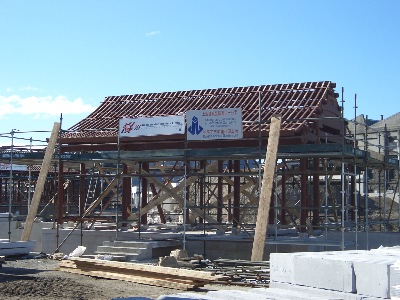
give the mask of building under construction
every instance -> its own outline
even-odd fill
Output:
[[[357,245],[357,237],[346,240],[344,233],[392,232],[399,231],[399,140],[400,120],[396,115],[387,122],[374,122],[363,116],[348,120],[344,118],[344,94],[335,92],[336,85],[329,81],[142,94],[106,97],[94,112],[67,130],[61,128],[56,137],[56,146],[49,163],[36,216],[60,226],[73,222],[75,227],[91,229],[102,222],[117,233],[142,230],[152,224],[183,224],[184,230],[213,231],[217,236],[232,235],[243,235],[251,241],[253,237],[261,188],[261,183],[272,116],[281,115],[281,122],[269,217],[269,237],[277,244],[299,243],[299,239],[288,239],[287,236],[304,238],[312,236],[324,236],[317,244],[344,249],[350,243]],[[187,131],[171,134],[158,133],[148,136],[125,137],[120,135],[119,123],[122,118],[147,118],[175,116],[185,117],[188,111],[242,109],[242,135],[237,139],[217,139],[191,140],[187,138]],[[18,133],[1,134],[10,138],[10,147],[1,148],[0,211],[23,221],[28,212],[46,150],[32,147],[14,147],[12,140]],[[337,232],[341,239],[331,243],[327,235]],[[58,248],[61,242],[58,238],[54,248]]]

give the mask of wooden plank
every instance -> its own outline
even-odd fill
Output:
[[[193,282],[195,281],[207,283],[210,280],[197,280],[195,277],[193,280],[187,277],[181,277],[172,275],[168,275],[161,273],[142,271],[138,272],[137,270],[129,269],[106,265],[102,265],[83,263],[76,266],[76,268],[85,271],[104,271],[115,274],[120,274],[128,276],[132,275],[155,279],[167,279],[170,281],[187,283],[188,282]]]
[[[198,287],[203,286],[209,282],[209,280],[201,280],[177,277],[173,275],[167,275],[159,273],[145,272],[139,272],[133,269],[110,267],[109,264],[96,264],[97,260],[92,263],[85,261],[81,262],[75,261],[60,261],[60,271],[64,271],[72,273],[76,273],[91,276],[115,279],[123,280],[140,283],[161,286],[170,288],[191,289]]]
[[[125,269],[129,269],[137,271],[158,273],[165,275],[171,275],[189,278],[211,280],[216,280],[218,276],[213,274],[209,272],[203,271],[191,270],[174,268],[149,265],[133,263],[121,262],[109,261],[88,259],[86,258],[76,258],[74,257],[69,259],[73,261],[78,265],[83,262],[88,263],[92,265],[101,265],[107,267],[117,267]]]
[[[114,267],[90,264],[85,264],[70,268],[73,269],[80,270],[85,272],[98,271],[106,272],[112,274],[117,274],[127,276],[138,276],[155,280],[167,280],[173,282],[177,282],[186,284],[199,285],[203,285],[210,281],[208,280],[198,280],[194,279],[192,280],[186,277],[179,277],[171,275],[166,275],[161,273],[143,272],[138,272],[137,270],[118,268]],[[64,266],[59,266],[62,268]]]
[[[23,241],[28,241],[31,233],[34,220],[36,216],[40,200],[43,192],[44,186],[50,166],[57,139],[60,128],[60,123],[54,122],[53,128],[45,154],[41,167],[38,179],[35,188],[33,197],[23,231],[21,239]]]
[[[61,268],[61,270],[66,272],[84,275],[103,278],[122,280],[126,281],[155,286],[165,287],[168,288],[186,290],[195,289],[196,287],[195,285],[173,282],[165,280],[155,280],[152,278],[145,278],[140,276],[130,275],[129,276],[101,271],[85,271],[78,269],[68,269],[70,268],[65,269]]]
[[[270,206],[276,164],[281,122],[281,115],[273,115],[271,119],[271,123],[268,141],[264,171],[262,182],[262,185],[259,203],[256,223],[255,234],[253,244],[251,260],[254,261],[262,261],[264,252],[267,231]]]

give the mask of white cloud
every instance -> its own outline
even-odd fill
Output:
[[[20,91],[38,91],[39,89],[35,87],[29,86],[24,86],[20,88]]]
[[[160,31],[151,31],[153,32],[149,32],[145,33],[145,36],[152,36],[157,35],[161,33]]]
[[[0,118],[13,114],[26,115],[30,115],[37,119],[48,116],[57,116],[61,114],[66,115],[78,114],[91,112],[96,108],[89,104],[85,104],[81,98],[70,100],[63,96],[54,97],[50,96],[39,97],[35,96],[27,97],[22,97],[18,95],[14,95],[10,96],[0,96]]]

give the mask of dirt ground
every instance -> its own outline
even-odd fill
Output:
[[[52,299],[75,300],[110,300],[116,298],[143,297],[143,299],[155,299],[162,295],[175,294],[183,291],[116,280],[102,279],[76,274],[58,271],[58,261],[47,258],[38,258],[26,257],[6,261],[0,269],[0,300],[7,300],[37,299],[48,300]],[[204,294],[210,290],[233,289],[250,289],[243,287],[210,284],[194,292]]]

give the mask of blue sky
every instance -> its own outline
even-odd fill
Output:
[[[269,1],[235,0],[169,1],[100,0],[70,1],[42,0],[0,0],[0,134],[16,129],[27,133],[16,136],[38,138],[51,135],[30,131],[51,131],[54,122],[58,122],[63,113],[63,129],[69,128],[94,110],[106,96],[116,95],[297,82],[330,80],[336,83],[338,93],[344,87],[345,95],[345,117],[354,117],[354,94],[357,93],[358,105],[357,114],[363,113],[373,119],[390,116],[400,111],[397,89],[400,81],[400,0],[297,1],[293,0]],[[9,144],[4,139],[0,139],[0,144]]]

